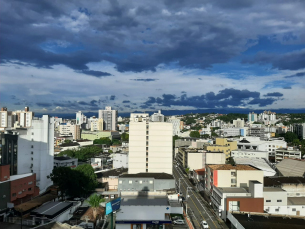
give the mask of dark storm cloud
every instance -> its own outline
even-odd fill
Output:
[[[125,100],[121,103],[130,103],[130,101],[129,100]]]
[[[283,77],[286,78],[294,78],[301,77],[305,77],[305,72],[299,72],[301,73],[297,73],[293,75]]]
[[[175,95],[169,94],[163,94],[162,97],[149,97],[145,103],[140,106],[140,108],[147,108],[153,104],[157,104],[161,106],[169,107],[174,106],[191,106],[195,108],[223,108],[231,106],[244,106],[250,104],[256,104],[260,106],[264,106],[272,104],[276,99],[269,98],[267,99],[260,99],[260,93],[258,92],[246,90],[239,90],[231,88],[232,89],[226,89],[222,90],[217,94],[210,92],[202,95],[196,96],[192,96],[188,97],[186,94],[182,94],[179,98]]]
[[[265,95],[263,96],[268,97],[281,97],[284,95],[282,93],[278,92],[274,92],[272,93],[268,93]]]
[[[38,106],[41,107],[50,107],[53,105],[51,103],[39,102],[35,104]]]
[[[110,98],[110,100],[115,100],[116,96],[115,95],[111,95]]]
[[[283,54],[271,54],[263,52],[257,53],[253,59],[244,60],[243,62],[246,63],[250,63],[255,64],[253,63],[264,64],[271,64],[273,68],[276,68],[280,70],[296,70],[305,68],[305,49],[301,50]],[[302,76],[302,75],[300,76],[289,76],[285,78],[300,77]]]
[[[82,73],[84,74],[93,76],[98,77],[112,76],[110,75],[112,74],[105,72],[98,71],[88,70],[81,70],[77,72]]]
[[[283,89],[292,89],[292,87],[290,86],[285,86],[287,87],[283,87]]]
[[[149,79],[131,79],[129,80],[138,81],[149,82],[159,80],[157,79],[153,79],[147,78]]]

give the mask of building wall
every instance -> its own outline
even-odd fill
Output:
[[[109,190],[118,190],[118,177],[102,177],[102,183],[107,182],[108,182],[108,186]]]
[[[20,179],[12,180],[10,183],[10,201],[18,203],[19,202],[15,200],[21,199],[27,196],[34,196],[35,192],[36,180],[36,174],[32,174],[32,175],[27,176]],[[20,175],[16,175],[14,176],[18,176]],[[14,177],[13,175],[12,179]]]
[[[7,203],[11,202],[10,201],[11,194],[10,189],[10,181],[6,181],[4,182],[0,182],[0,210],[8,208],[7,207]]]
[[[171,213],[171,208],[168,204],[168,206],[139,206],[140,205],[134,206],[129,206],[121,205],[121,210],[117,213],[116,217],[117,216],[116,220],[165,220],[165,214],[167,213]],[[169,209],[170,210],[165,209],[168,207]]]
[[[112,135],[119,135],[119,133],[107,131],[82,131],[81,136],[82,140],[83,139],[93,140],[102,138],[107,137],[111,139],[112,139]]]
[[[117,126],[117,110],[112,110],[111,107],[105,107],[105,110],[99,110],[99,114],[98,118],[101,119],[103,119],[104,123],[103,126],[104,130],[116,130]]]
[[[244,150],[233,150],[231,153],[231,155],[234,159],[234,157],[243,158],[264,158],[268,160],[269,160],[269,155],[268,151],[263,152],[259,151],[251,150],[252,151]]]
[[[205,165],[208,164],[225,164],[226,156],[224,153],[207,153],[209,152],[205,153]]]
[[[263,213],[264,211],[264,198],[233,198],[230,197],[226,198],[226,209],[228,212],[229,208],[229,202],[232,201],[239,201],[240,203],[240,211],[245,212],[254,212]]]
[[[264,204],[265,208],[268,207],[288,206],[287,205],[287,193],[284,191],[267,191],[269,192],[264,191],[263,193],[264,199]],[[282,202],[278,202],[279,199]],[[269,201],[270,199],[270,202],[266,202]]]
[[[200,169],[204,167],[204,153],[188,153],[188,167],[189,167],[191,171],[192,170]]]
[[[10,179],[10,165],[0,165],[0,182],[6,181]]]
[[[119,178],[118,191],[157,191],[170,189],[174,189],[175,187],[175,180],[173,179],[168,179],[170,180],[164,179],[144,178]]]
[[[50,118],[45,114],[41,119],[32,121],[32,127],[27,130],[25,134],[20,134],[18,138],[18,156],[17,160],[18,174],[36,173],[37,185],[42,193],[47,188],[54,183],[46,176],[49,176],[53,169],[54,163],[54,119]]]
[[[158,191],[162,190],[175,189],[175,180],[173,179],[155,179],[154,186],[154,190]]]
[[[127,154],[115,153],[117,154],[113,154],[113,168],[128,168],[128,156]]]
[[[247,184],[247,187],[249,187],[249,182],[250,180],[254,180],[258,181],[263,184],[264,182],[264,172],[260,170],[237,170],[237,187],[241,187],[243,183],[244,184]]]
[[[157,172],[155,173],[164,172],[172,175],[172,123],[156,122],[130,122],[129,141],[129,160],[128,164],[129,168],[129,173],[152,172]]]

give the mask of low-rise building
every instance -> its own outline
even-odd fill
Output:
[[[276,171],[271,167],[271,165],[266,159],[262,158],[257,159],[255,158],[234,158],[235,163],[237,164],[250,165],[263,171],[264,172],[264,176],[274,176],[276,175]]]
[[[119,169],[115,169],[104,171],[99,171],[95,173],[97,177],[98,182],[101,183],[108,183],[108,189],[111,190],[118,190],[118,183],[119,176],[128,172],[128,169],[126,168],[121,168]]]
[[[249,165],[235,165],[235,166],[228,164],[220,164],[218,165],[207,165],[206,168],[205,182],[206,186],[206,191],[211,194],[213,191],[213,187],[249,187],[249,180],[256,180],[263,183],[264,179],[264,175],[263,171]]]
[[[237,141],[229,140],[225,138],[216,138],[216,144],[208,144],[204,146],[204,149],[207,151],[212,151],[214,152],[219,151],[225,153],[226,157],[227,158],[231,156],[231,151],[237,149]]]
[[[128,168],[128,155],[127,153],[123,153],[117,152],[119,153],[115,153],[111,154],[113,155],[113,166],[114,170],[116,168]]]
[[[267,187],[275,187],[280,188],[286,191],[287,193],[287,197],[305,197],[305,178],[303,177],[264,177],[264,186]]]
[[[240,149],[236,150],[233,150],[231,153],[231,157],[236,158],[253,158],[258,159],[262,158],[268,160],[269,160],[269,152],[267,151],[261,151],[250,149]]]
[[[276,149],[275,157],[275,161],[278,162],[282,161],[284,159],[301,159],[301,151],[297,149],[295,150],[294,151],[293,147],[289,147],[285,148],[280,148]]]
[[[165,228],[165,224],[171,224],[170,214],[180,214],[182,217],[183,211],[182,205],[178,201],[174,202],[169,200],[165,193],[153,193],[149,192],[139,193],[122,193],[120,211],[117,211],[116,216],[116,228],[119,229],[134,228],[138,229],[161,228]]]
[[[124,192],[122,191],[158,191],[171,190],[175,190],[175,180],[173,176],[174,175],[163,173],[139,173],[137,174],[124,174],[119,177],[119,180],[118,191]]]
[[[69,167],[74,168],[78,166],[78,159],[76,158],[67,157],[61,156],[63,157],[54,157],[54,167]]]
[[[212,206],[222,219],[226,219],[228,211],[233,211],[256,212],[264,213],[264,209],[263,185],[263,184],[252,179],[249,183],[249,188],[233,187],[215,187],[212,192],[211,199]]]
[[[120,133],[117,131],[111,131],[106,130],[102,131],[82,131],[81,136],[82,140],[83,139],[93,140],[102,138],[107,137],[111,140],[116,139],[120,139]]]

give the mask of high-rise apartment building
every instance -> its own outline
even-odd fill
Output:
[[[257,120],[257,114],[253,112],[251,113],[249,113],[248,116],[248,122],[256,122]]]
[[[128,173],[132,174],[145,172],[150,173],[162,173],[172,174],[172,154],[173,150],[172,145],[172,135],[173,131],[172,123],[158,122],[149,122],[147,117],[137,116],[137,114],[131,114],[131,119],[129,126],[129,160],[128,164],[129,168]]]
[[[85,123],[87,123],[87,118],[81,111],[77,111],[79,112],[76,112],[76,125],[81,125]]]
[[[150,119],[151,119],[152,122],[164,122],[164,116],[165,115],[161,114],[161,110],[159,110],[158,113],[156,113],[152,114]]]
[[[10,165],[10,175],[17,175],[29,173],[36,173],[36,183],[42,193],[53,183],[47,177],[52,172],[54,164],[53,160],[54,158],[54,118],[51,118],[47,115],[43,115],[42,119],[32,119],[32,126],[28,128],[18,128],[10,130],[6,130],[1,136],[2,148],[0,156],[1,165]]]
[[[117,114],[118,114],[117,110],[112,110],[110,106],[108,106],[104,108],[106,109],[104,110],[99,110],[99,114],[98,118],[101,119],[103,119],[104,124],[103,126],[104,130],[108,130],[113,131],[111,130],[116,130],[117,126]]]
[[[20,110],[14,111],[7,111],[7,109],[6,107],[2,107],[0,113],[0,127],[1,129],[8,128],[12,128],[16,123],[16,126],[25,127],[31,127],[33,116],[34,118],[34,113],[31,111],[29,111],[29,107],[25,107],[25,109],[24,111]]]

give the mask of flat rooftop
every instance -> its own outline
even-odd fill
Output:
[[[275,187],[264,187],[263,190],[265,192],[287,192],[281,188]]]
[[[46,217],[50,219],[52,219],[61,213],[65,211],[71,207],[72,205],[73,207],[73,203],[65,202],[48,202],[40,207],[32,211],[31,211],[30,215],[32,216],[41,217]]]
[[[305,184],[305,178],[303,177],[295,177],[297,176],[290,177],[286,176],[284,177],[264,177],[264,186],[281,186],[283,184]]]
[[[215,165],[210,165],[206,166],[209,167],[214,170],[260,170],[249,165],[243,165],[241,164],[233,166],[234,165],[228,164],[219,164]]]
[[[249,229],[270,229],[274,228],[279,229],[288,229],[286,228],[295,229],[304,229],[304,219],[300,217],[300,218],[295,217],[295,218],[292,216],[286,217],[266,214],[254,215],[250,213],[250,217],[249,219],[247,214],[243,214],[233,213],[232,214],[239,222],[244,228]]]
[[[122,206],[128,206],[132,205],[145,206],[167,206],[171,205],[169,204],[167,196],[125,196],[122,198],[121,205]]]
[[[305,197],[288,197],[287,205],[305,205]]]
[[[216,187],[214,188],[218,190],[222,193],[249,193],[245,188],[233,187]]]

